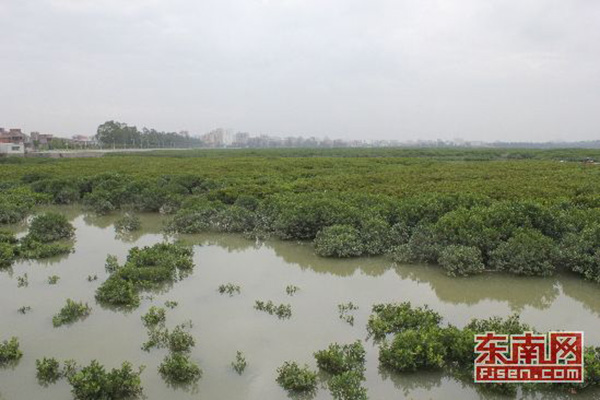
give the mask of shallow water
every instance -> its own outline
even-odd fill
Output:
[[[19,336],[24,356],[14,368],[0,369],[0,399],[70,399],[69,386],[64,380],[45,388],[38,384],[35,375],[35,360],[44,356],[76,360],[83,365],[95,358],[108,367],[114,367],[126,360],[147,366],[141,377],[147,399],[284,399],[288,394],[275,383],[276,370],[285,360],[295,360],[317,368],[312,354],[332,342],[347,343],[367,337],[365,326],[373,303],[410,301],[415,305],[428,305],[442,314],[447,322],[462,326],[472,317],[505,316],[518,311],[523,320],[540,330],[568,329],[585,331],[586,344],[600,345],[600,287],[573,276],[562,275],[550,278],[519,278],[496,274],[461,279],[446,277],[439,268],[428,266],[395,266],[385,258],[334,260],[316,257],[308,244],[277,241],[256,243],[235,235],[186,235],[181,237],[194,245],[195,268],[192,275],[150,298],[144,298],[140,307],[128,314],[103,308],[94,301],[94,290],[108,277],[103,267],[107,254],[115,254],[122,263],[131,247],[153,244],[164,239],[161,231],[164,219],[158,215],[142,215],[142,232],[126,238],[116,236],[112,225],[117,216],[97,217],[82,215],[77,208],[61,208],[71,219],[77,230],[74,254],[46,261],[17,263],[10,269],[0,270],[0,339]],[[165,350],[142,351],[140,347],[148,337],[139,317],[152,305],[162,306],[165,300],[178,300],[179,306],[167,312],[167,324],[171,327],[187,320],[193,320],[192,332],[197,342],[191,356],[205,372],[197,385],[184,388],[169,388],[156,371],[165,354]],[[478,392],[475,386],[458,381],[441,373],[391,374],[378,369],[377,346],[366,340],[367,360],[366,386],[371,399],[475,399],[496,397]],[[51,319],[68,298],[89,303],[93,309],[89,317],[72,325],[53,329]],[[293,316],[287,321],[252,309],[256,299],[292,304]],[[339,319],[337,305],[350,301],[357,305],[354,327]],[[249,365],[240,377],[230,368],[237,349],[244,352]],[[229,282],[241,285],[241,294],[231,297],[217,293],[218,285]],[[289,283],[301,288],[294,296],[288,296],[284,290]],[[28,287],[17,287],[17,277],[28,273]],[[327,389],[320,389],[314,399],[331,399]],[[575,397],[581,399],[596,398],[600,393],[596,390]],[[51,275],[61,276],[57,285],[49,285],[46,279]],[[16,311],[22,306],[31,306],[32,310],[24,316]],[[98,275],[98,281],[88,282],[87,275]],[[10,227],[23,233],[25,226]]]

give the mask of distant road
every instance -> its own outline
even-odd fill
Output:
[[[36,157],[59,158],[95,157],[101,157],[105,154],[112,153],[122,153],[158,151],[173,151],[190,150],[190,148],[147,148],[143,149],[137,148],[132,148],[130,149],[96,149],[60,150],[53,150],[30,152],[25,154],[26,157]]]

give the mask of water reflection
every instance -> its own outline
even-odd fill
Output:
[[[22,263],[25,263],[30,264],[35,263],[36,265],[40,265],[45,266],[45,267],[54,265],[59,264],[69,258],[69,257],[72,252],[71,250],[71,253],[66,253],[51,257],[48,258],[32,260],[22,261]]]
[[[467,277],[450,277],[444,274],[438,266],[424,265],[396,265],[395,270],[401,278],[428,284],[440,300],[448,303],[473,305],[485,300],[490,300],[507,302],[513,312],[520,312],[524,307],[529,306],[539,309],[546,309],[553,303],[560,294],[560,284],[557,278],[547,277],[517,277],[499,273],[493,273]]]
[[[564,279],[562,282],[562,290],[564,294],[576,300],[584,306],[588,310],[598,316],[600,316],[600,285],[587,281],[583,280],[577,276],[567,275],[568,279]],[[589,290],[591,286],[595,290]]]
[[[409,373],[399,374],[385,367],[380,365],[378,369],[378,373],[382,380],[385,381],[389,380],[393,383],[394,387],[403,393],[405,397],[409,398],[411,397],[411,393],[418,389],[429,391],[435,388],[440,387],[442,383],[442,378],[446,375],[442,372],[438,371],[425,371],[417,373]]]
[[[156,214],[141,214],[142,229],[129,236],[116,235],[113,224],[121,215],[98,216],[83,213],[75,207],[60,207],[58,211],[67,214],[77,229],[76,251],[72,254],[40,262],[19,262],[0,271],[0,315],[4,336],[19,336],[27,353],[13,375],[0,373],[0,385],[7,398],[46,398],[54,400],[68,398],[69,385],[61,381],[43,392],[34,382],[35,359],[47,356],[88,360],[98,358],[106,365],[117,365],[124,360],[149,366],[142,377],[148,397],[188,400],[198,398],[259,399],[282,399],[287,395],[275,382],[276,370],[286,359],[314,365],[313,351],[334,342],[350,342],[367,336],[365,326],[373,303],[408,300],[419,305],[428,304],[449,322],[458,325],[472,318],[521,312],[525,322],[544,329],[550,324],[555,328],[574,326],[584,328],[590,345],[600,343],[600,337],[594,334],[600,312],[600,287],[571,275],[559,275],[549,278],[516,277],[502,274],[487,274],[463,279],[447,277],[439,267],[423,265],[395,265],[385,257],[340,260],[321,258],[315,255],[311,244],[273,240],[259,241],[249,240],[240,235],[218,234],[180,235],[173,237],[195,245],[195,268],[191,275],[173,285],[169,283],[155,290],[143,291],[139,308],[126,310],[98,305],[86,320],[60,330],[51,328],[51,318],[63,305],[67,297],[94,304],[94,290],[109,276],[103,268],[107,254],[116,254],[122,265],[131,247],[151,245],[164,239],[163,226],[167,217]],[[191,330],[198,343],[191,354],[205,372],[198,385],[173,387],[165,384],[157,370],[165,355],[163,351],[142,352],[139,347],[148,334],[139,319],[151,305],[162,306],[166,300],[178,301],[178,307],[168,310],[169,325],[190,319],[197,322]],[[400,374],[378,368],[377,347],[367,349],[367,378],[365,385],[372,398],[495,398],[499,396],[479,391],[481,387],[440,372],[421,372],[414,374]],[[283,323],[275,318],[266,318],[252,309],[256,299],[272,300],[276,303],[291,303],[294,316]],[[252,361],[245,375],[231,378],[229,361],[224,356],[237,348],[245,352]],[[349,301],[361,307],[354,312],[356,323],[353,327],[340,320],[337,305]],[[233,297],[221,296],[216,289],[223,282],[235,282],[243,287],[242,294]],[[321,389],[309,396],[318,400],[329,399],[326,376],[320,374]],[[21,275],[26,272],[30,275],[30,288],[18,290],[12,274]],[[566,395],[553,393],[520,393],[518,397],[563,399]],[[295,296],[288,296],[283,289],[291,283],[302,288]],[[22,305],[33,305],[34,313],[23,316],[15,311]],[[61,276],[59,287],[47,284],[47,277],[54,274]],[[98,281],[90,284],[84,280],[89,275],[98,275]],[[113,327],[118,327],[119,341],[114,338]],[[597,392],[583,395],[593,399]],[[22,225],[13,229],[25,233]]]
[[[585,281],[576,276],[563,274],[552,277],[515,277],[507,274],[493,273],[463,278],[448,277],[437,266],[425,265],[395,265],[386,257],[369,257],[354,259],[338,259],[324,258],[316,256],[312,245],[306,242],[271,240],[261,241],[248,239],[242,235],[217,233],[202,233],[191,235],[187,234],[177,235],[177,238],[194,245],[218,246],[230,253],[237,253],[253,249],[265,248],[272,251],[290,266],[317,273],[345,277],[354,276],[357,272],[370,277],[379,277],[391,269],[402,279],[428,285],[440,301],[452,304],[474,305],[486,300],[504,302],[510,307],[511,312],[521,312],[527,307],[543,310],[548,309],[562,293],[576,300],[596,315],[600,315],[600,297],[596,292],[600,287],[593,283]],[[144,236],[150,234],[161,234],[165,240],[171,236],[164,234],[165,221],[170,217],[154,213],[139,214],[142,224],[141,230],[125,234],[116,234],[115,238],[126,243],[134,243]],[[105,229],[112,226],[124,213],[99,216],[89,213],[84,213],[83,220],[86,224]],[[59,207],[58,211],[65,213],[72,221],[82,214],[82,209],[78,207]],[[42,261],[43,264],[55,264],[65,259],[68,255]],[[58,207],[49,207],[55,211]]]
[[[286,263],[299,267],[303,270],[309,270],[321,274],[326,274],[344,277],[352,276],[358,271],[368,276],[375,277],[380,276],[390,268],[391,262],[384,257],[371,257],[344,259],[338,259],[319,257],[315,254],[312,245],[306,242],[296,242],[272,240],[265,242],[266,247],[273,250],[277,256],[281,257]]]
[[[394,265],[389,259],[382,257],[351,259],[332,259],[315,256],[311,243],[273,240],[262,241],[250,240],[241,235],[205,233],[192,235],[177,235],[188,244],[218,246],[232,253],[263,248],[271,250],[290,266],[317,273],[345,277],[353,276],[358,272],[366,276],[377,277],[392,269],[401,279],[428,285],[440,301],[453,304],[475,305],[485,300],[503,302],[507,303],[512,312],[522,312],[527,306],[542,310],[548,309],[562,293],[579,302],[588,310],[600,316],[600,298],[592,286],[598,286],[583,280],[576,276],[562,275],[554,277],[515,277],[504,274],[488,274],[464,278],[447,277],[437,266],[421,265]],[[57,211],[66,215],[69,220],[73,221],[82,216],[86,225],[104,229],[114,226],[115,221],[122,217],[124,213],[115,213],[108,215],[98,215],[87,212],[78,206],[48,206],[39,211]],[[115,232],[115,239],[125,243],[135,243],[148,234],[162,235],[165,240],[171,236],[164,234],[164,227],[168,217],[154,213],[141,213],[142,229],[132,232],[123,233]],[[50,266],[59,264],[68,258],[70,254],[65,254],[35,262],[40,265]],[[11,231],[21,234],[26,232],[26,224],[22,223],[8,227]],[[4,273],[12,277],[12,266],[0,269],[0,273]]]
[[[163,378],[163,380],[166,386],[174,390],[181,391],[191,395],[195,395],[199,393],[199,387],[198,382],[187,383],[182,383],[174,382],[167,380]]]
[[[5,361],[4,363],[0,364],[0,371],[4,371],[8,370],[13,371],[17,368],[21,361],[22,356],[20,359],[14,360]]]
[[[247,239],[243,235],[235,234],[211,233],[201,233],[199,234],[185,234],[177,235],[177,238],[183,240],[186,244],[209,246],[217,246],[225,250],[229,253],[237,253],[252,249],[259,249],[264,245],[260,242]]]

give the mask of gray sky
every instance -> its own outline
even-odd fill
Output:
[[[372,139],[446,139],[535,141],[600,139],[600,0],[111,0],[0,0],[0,127],[18,127],[69,136],[76,133],[93,134],[100,123],[110,119],[166,130],[186,130],[200,134],[216,127],[270,134]]]

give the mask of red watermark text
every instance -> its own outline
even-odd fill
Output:
[[[511,382],[566,383],[583,382],[583,332],[551,332],[544,334],[529,332],[511,335],[497,334],[494,331],[475,336],[475,351],[476,355],[474,373],[474,381],[480,383],[497,382]]]

